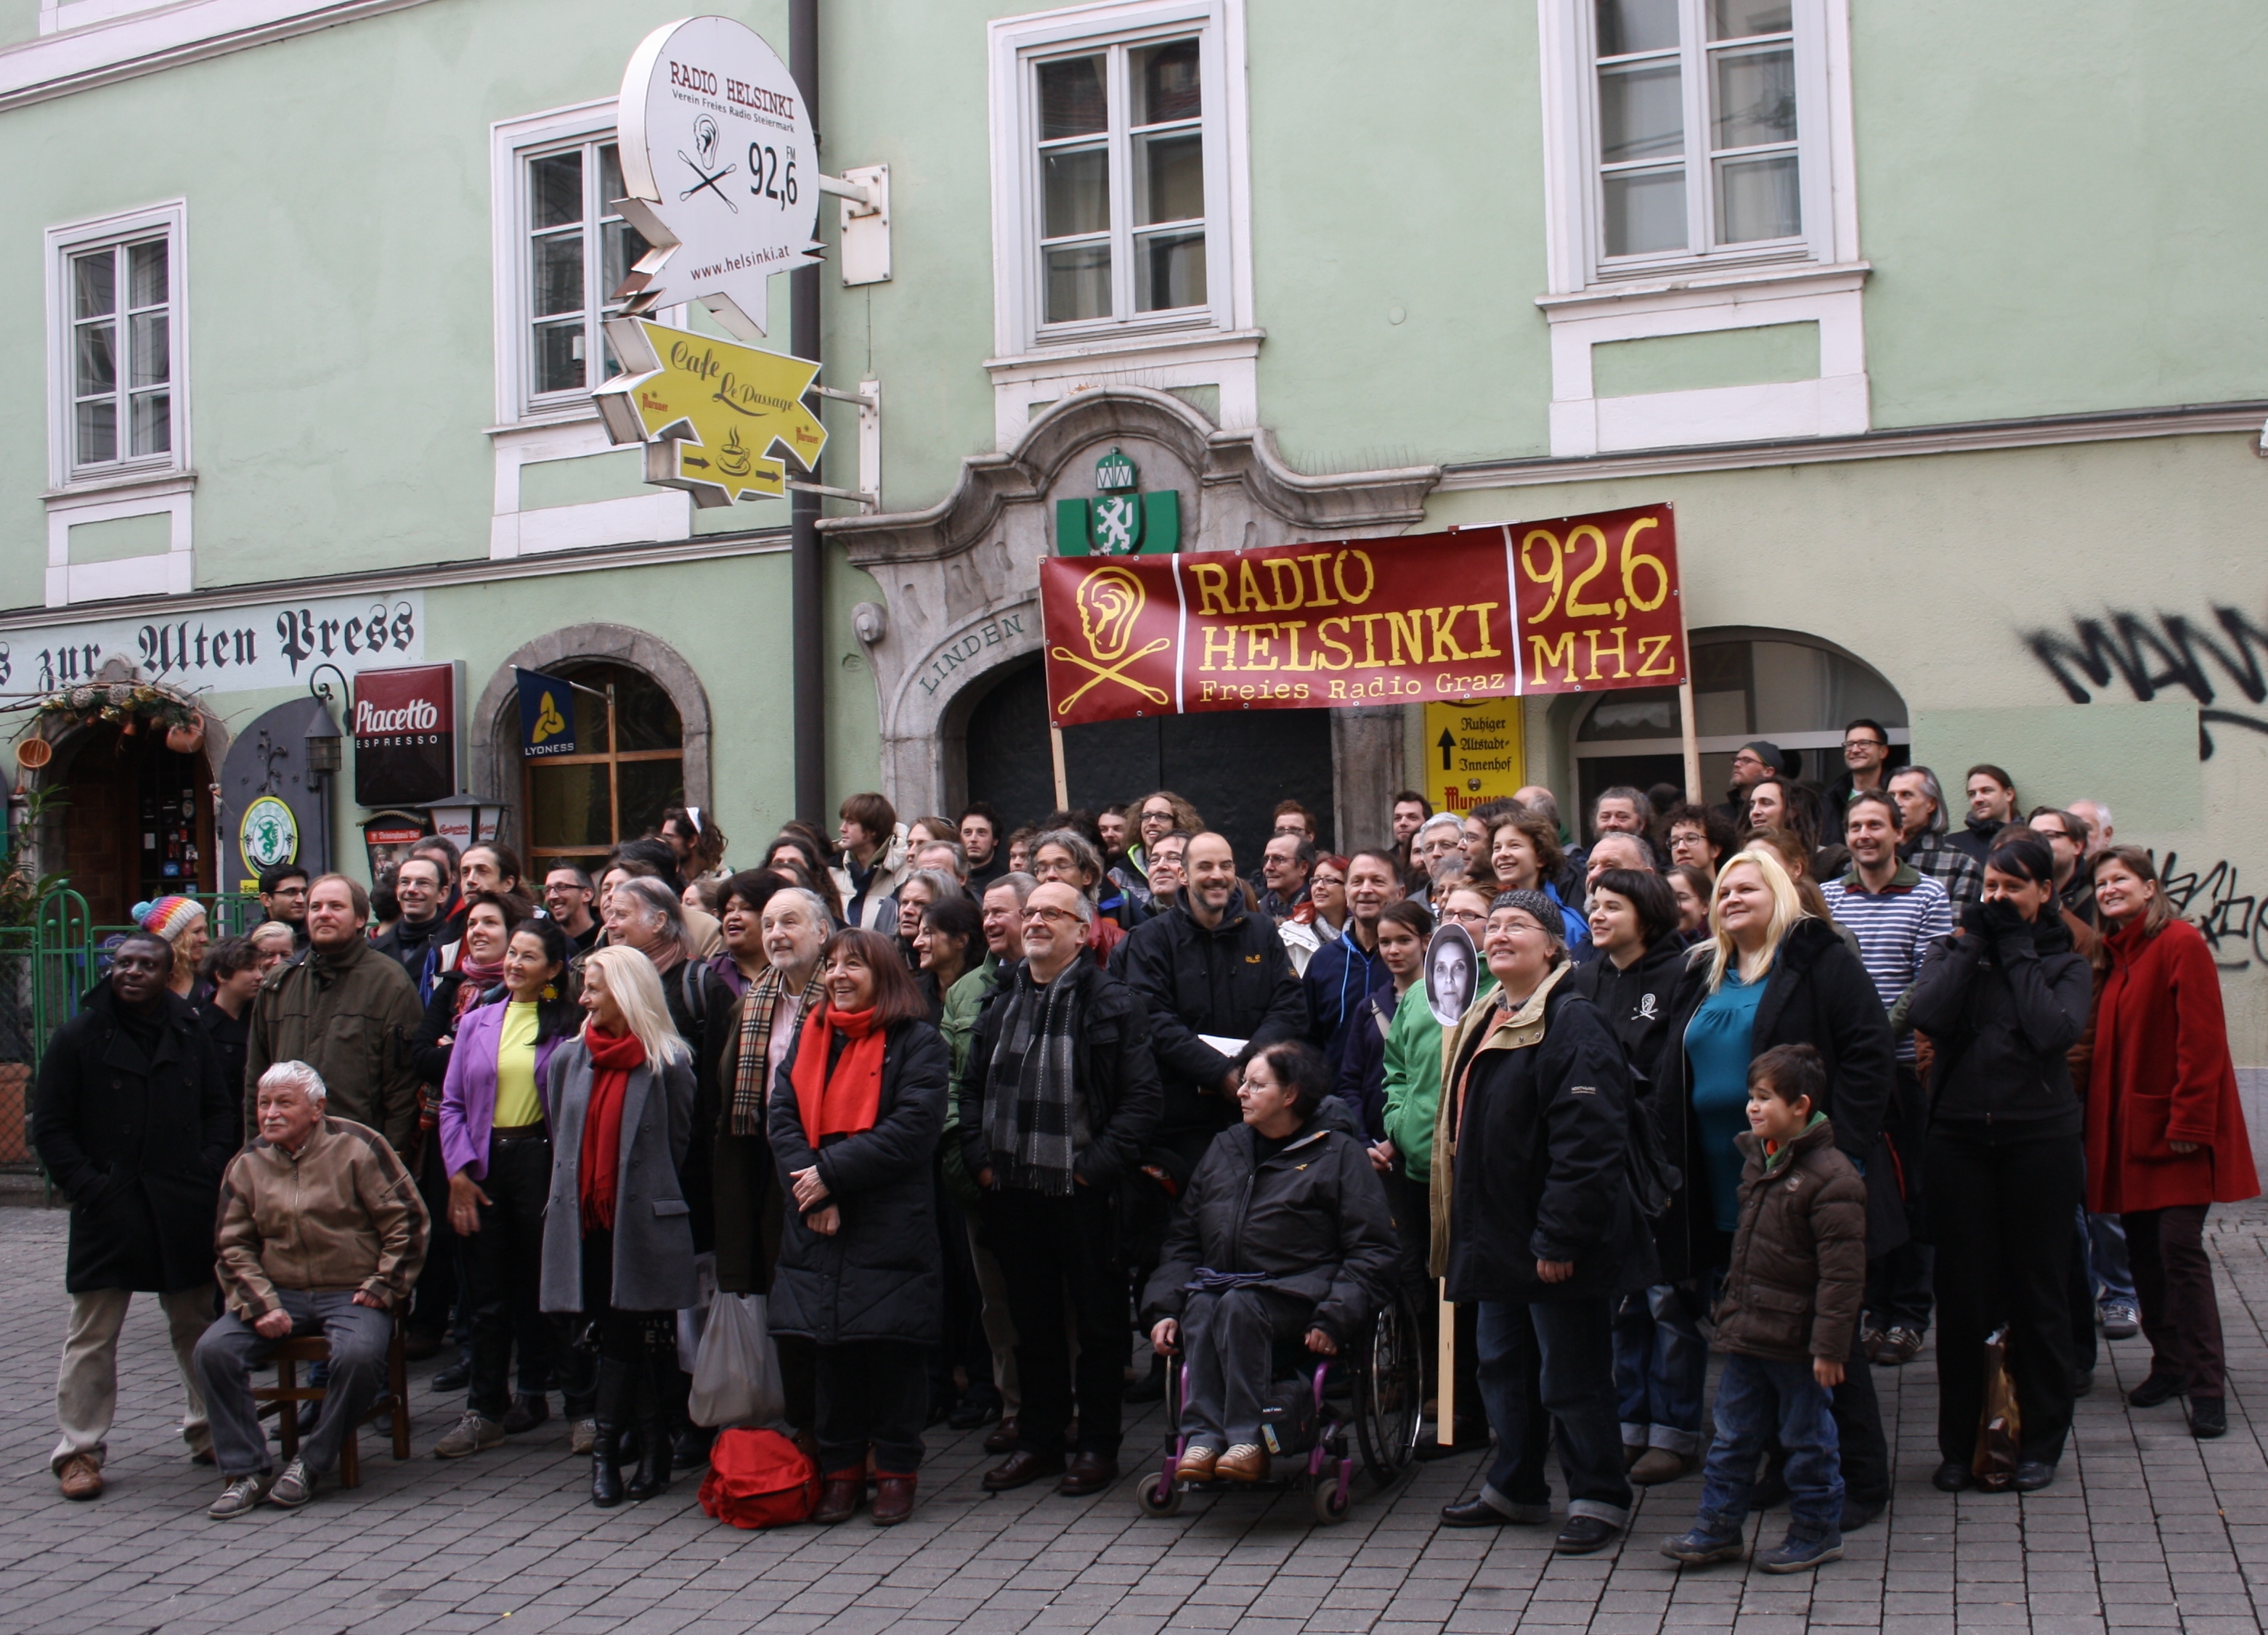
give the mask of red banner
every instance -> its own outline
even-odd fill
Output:
[[[1439,534],[1292,545],[1238,553],[1049,558],[1042,564],[1041,588],[1050,722],[1058,726],[1140,716],[1256,708],[1303,708],[1446,701],[1683,683],[1687,674],[1672,509],[1660,505],[1539,523],[1462,528]]]

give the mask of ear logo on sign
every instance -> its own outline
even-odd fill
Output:
[[[1052,648],[1051,657],[1090,671],[1090,678],[1057,704],[1056,714],[1067,715],[1082,697],[1105,680],[1115,681],[1160,706],[1169,703],[1168,694],[1123,673],[1135,663],[1172,646],[1170,638],[1158,637],[1138,650],[1129,653],[1137,621],[1148,598],[1139,579],[1133,572],[1123,567],[1105,566],[1092,571],[1080,583],[1076,594],[1081,634],[1089,654],[1084,657],[1060,645]]]

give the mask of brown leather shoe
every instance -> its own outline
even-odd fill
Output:
[[[1219,1478],[1239,1482],[1252,1483],[1267,1479],[1270,1472],[1269,1456],[1264,1449],[1255,1444],[1241,1444],[1233,1447],[1219,1458],[1215,1466],[1215,1475]]]
[[[1120,1469],[1114,1458],[1098,1452],[1082,1451],[1072,1455],[1058,1487],[1059,1492],[1069,1496],[1087,1496],[1101,1492],[1116,1480]]]
[[[1047,1460],[1027,1450],[1017,1449],[983,1477],[981,1485],[986,1492],[998,1492],[1024,1486],[1043,1477],[1062,1473],[1064,1467],[1061,1459]]]
[[[1016,1416],[1005,1416],[987,1435],[983,1445],[985,1452],[997,1455],[1009,1453],[1016,1448],[1018,1441],[1017,1421]]]
[[[99,1497],[104,1489],[99,1465],[91,1454],[81,1453],[68,1457],[56,1471],[63,1497],[74,1501],[91,1500]]]
[[[917,1478],[911,1475],[880,1475],[877,1479],[875,1494],[870,1511],[870,1518],[874,1526],[890,1526],[904,1521],[913,1511]]]
[[[862,1469],[830,1474],[826,1477],[820,1502],[812,1517],[813,1521],[824,1525],[833,1525],[849,1519],[855,1512],[864,1496],[865,1474]]]
[[[1176,1472],[1177,1479],[1190,1481],[1208,1481],[1212,1479],[1219,1455],[1219,1451],[1198,1444],[1193,1444],[1185,1449],[1178,1463]]]

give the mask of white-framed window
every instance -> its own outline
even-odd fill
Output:
[[[1235,330],[1251,322],[1241,0],[1121,0],[992,22],[992,117],[998,350],[1005,356],[1071,346],[1086,349],[1179,332]]]
[[[590,392],[619,367],[606,346],[601,326],[620,306],[609,297],[647,244],[612,207],[624,194],[611,99],[493,127],[498,384],[498,421],[505,424],[592,413]]]
[[[51,480],[55,490],[116,484],[184,471],[188,464],[185,207],[178,202],[48,231],[48,271]]]
[[[1847,37],[1839,0],[1540,0],[1545,49],[1547,136],[1557,153],[1552,181],[1555,291],[1669,274],[1794,261],[1829,263],[1848,258],[1838,240],[1854,236],[1849,206]]]

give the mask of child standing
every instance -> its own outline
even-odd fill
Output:
[[[1812,1045],[1796,1045],[1766,1050],[1749,1065],[1747,1115],[1751,1133],[1736,1139],[1744,1158],[1736,1235],[1714,1318],[1716,1350],[1727,1353],[1715,1402],[1715,1437],[1707,1456],[1699,1513],[1690,1530],[1662,1543],[1662,1553],[1691,1565],[1740,1558],[1756,1470],[1765,1442],[1775,1432],[1785,1451],[1792,1521],[1783,1543],[1754,1558],[1760,1570],[1778,1574],[1806,1570],[1840,1558],[1844,1489],[1830,1391],[1842,1382],[1865,1286],[1865,1183],[1836,1147],[1832,1125],[1815,1107],[1826,1085],[1822,1059]]]

